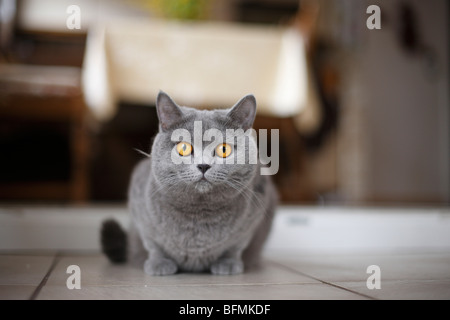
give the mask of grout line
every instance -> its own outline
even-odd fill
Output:
[[[30,300],[36,300],[36,299],[40,292],[47,282],[50,276],[60,259],[60,254],[61,253],[57,252],[53,259],[52,263],[49,268],[47,272],[37,287],[31,295],[29,299]]]
[[[318,279],[318,281],[320,281],[325,284],[327,284],[334,287],[350,292],[361,296],[367,298],[371,300],[378,300],[380,299],[361,293],[348,288],[329,282]]]
[[[357,295],[367,298],[371,300],[380,300],[376,298],[344,287],[338,285],[331,282],[325,281],[297,270],[293,268],[289,267],[277,262],[273,261],[270,261],[273,263],[286,270],[297,273],[301,275],[312,279],[320,282],[327,285],[350,292]]]

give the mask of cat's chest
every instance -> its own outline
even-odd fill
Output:
[[[242,233],[241,229],[243,224],[239,218],[233,217],[228,212],[215,212],[214,215],[205,216],[205,214],[199,213],[196,215],[186,215],[181,212],[168,212],[160,211],[155,216],[152,225],[152,236],[155,240],[168,249],[203,253],[206,251],[222,250],[226,247],[239,240],[237,235]]]
[[[174,217],[169,214],[163,214],[163,217],[160,221],[164,228],[164,233],[171,237],[171,239],[177,239],[185,243],[201,243],[214,240],[223,240],[234,228],[234,223],[229,219],[212,218],[210,219],[205,218],[199,219],[193,216],[181,217]]]

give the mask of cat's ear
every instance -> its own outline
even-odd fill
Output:
[[[164,92],[160,91],[157,97],[156,104],[157,113],[160,123],[162,129],[165,130],[169,129],[173,125],[181,120],[183,116],[183,113],[177,104]]]
[[[228,117],[242,129],[246,130],[252,127],[256,114],[256,100],[254,96],[250,94],[244,97],[234,105],[228,113]]]

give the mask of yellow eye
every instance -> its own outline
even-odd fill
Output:
[[[232,150],[230,145],[226,143],[225,143],[218,145],[216,148],[216,155],[222,158],[224,158],[228,157],[231,153]]]
[[[176,149],[180,156],[187,156],[191,154],[192,152],[192,145],[186,142],[179,142],[176,147]]]

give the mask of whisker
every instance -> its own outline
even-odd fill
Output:
[[[251,192],[252,191],[247,188],[239,188],[235,186],[229,181],[224,181],[228,184],[234,189],[238,191],[240,193],[250,202],[254,204],[257,208],[263,212],[264,218],[268,218],[268,216],[266,212],[264,204],[260,200],[257,196],[256,194],[252,194]],[[250,194],[246,193],[250,191]]]
[[[230,179],[230,181],[232,181],[238,185],[242,188],[242,192],[247,192],[248,198],[261,210],[262,210],[265,217],[268,218],[268,215],[263,201],[258,194],[254,191],[247,185],[246,185],[235,179]]]
[[[139,149],[135,148],[134,149],[134,150],[143,155],[149,158],[152,156],[150,154],[143,151]]]

